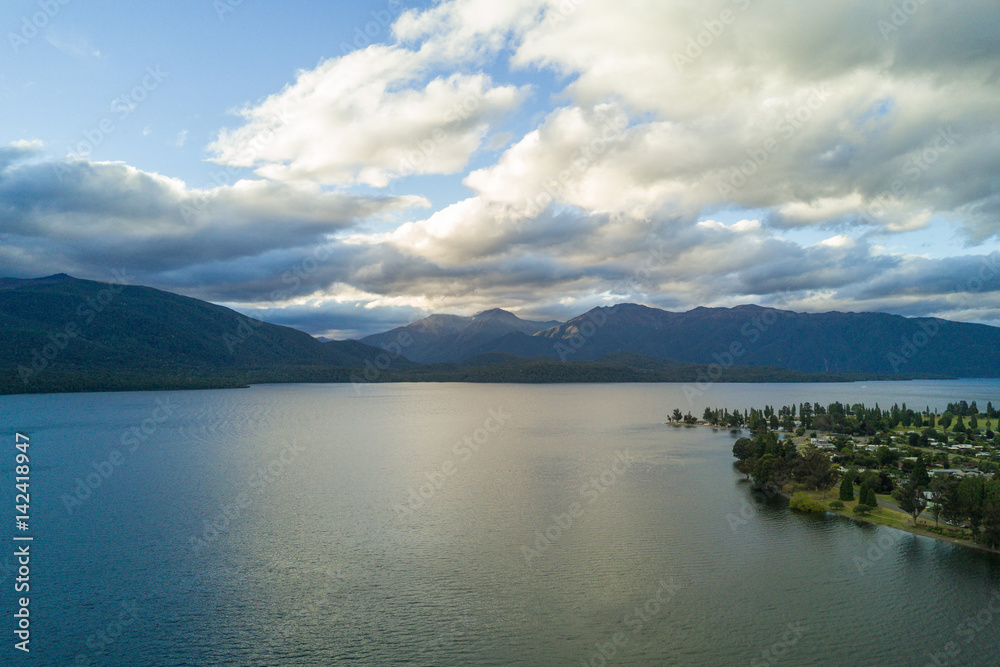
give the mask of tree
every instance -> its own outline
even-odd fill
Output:
[[[809,488],[824,491],[830,488],[835,482],[837,473],[830,460],[826,454],[814,447],[808,447],[797,459],[795,467],[795,477]]]
[[[776,458],[786,458],[786,453],[785,448],[775,433],[766,430],[755,434],[753,441],[756,455],[761,456],[764,454],[770,454]]]
[[[748,422],[747,422],[749,430],[753,433],[761,432],[767,430],[767,422],[760,412],[756,410],[752,410],[749,416]]]
[[[995,479],[986,484],[984,498],[983,525],[983,538],[988,547],[995,548],[1000,545],[1000,480]]]
[[[842,501],[854,501],[854,494],[853,481],[851,475],[844,475],[841,483],[839,499]]]
[[[679,408],[674,408],[672,415],[670,419],[675,422],[679,422],[684,418],[682,413]]]
[[[956,419],[954,425],[951,429],[955,432],[962,432],[962,433],[966,432],[966,427],[964,423],[963,419],[960,414]]]
[[[772,483],[772,476],[774,469],[775,458],[770,454],[765,454],[756,461],[753,468],[752,475],[755,487],[759,488],[763,488]]]
[[[929,505],[929,508],[935,521],[935,525],[939,526],[939,518],[943,511],[944,492],[946,487],[946,476],[941,474],[936,474],[930,484],[930,488],[932,495],[932,504]]]
[[[799,410],[800,420],[804,428],[808,429],[812,428],[812,418],[813,412],[811,404],[807,402],[808,403],[801,404]]]
[[[958,490],[959,479],[943,474],[936,474],[933,482],[935,487],[935,501],[941,505],[941,512],[947,522],[958,523],[965,519],[966,515]]]
[[[754,462],[749,459],[745,459],[741,460],[738,460],[734,465],[737,471],[745,475],[745,479],[749,479],[750,475],[753,471],[754,467]]]
[[[858,498],[859,503],[864,504],[868,504],[868,499],[869,495],[872,491],[872,487],[867,481],[863,481],[861,485]]]
[[[969,522],[974,540],[978,537],[983,518],[985,489],[985,481],[983,477],[978,476],[967,476],[961,479],[957,488],[958,502]]]
[[[754,444],[752,440],[746,437],[741,437],[736,440],[733,446],[733,455],[741,461],[751,458],[754,453]]]
[[[898,453],[891,450],[885,445],[881,445],[876,450],[875,455],[881,466],[885,466],[894,462],[898,457]]]
[[[917,457],[910,479],[910,481],[913,485],[922,489],[927,488],[930,483],[930,479],[923,458],[922,451]]]
[[[894,487],[891,476],[886,471],[879,471],[878,479],[873,486],[877,493],[885,494],[889,494],[893,491]]]
[[[878,506],[876,495],[873,487],[867,487],[867,495],[862,497],[860,500],[861,502],[874,508]]]
[[[911,482],[908,483],[899,490],[899,505],[902,510],[912,515],[914,524],[917,525],[917,520],[920,514],[926,506],[926,500],[922,490]]]

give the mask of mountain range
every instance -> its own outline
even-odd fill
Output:
[[[1000,328],[929,318],[910,318],[880,313],[800,313],[751,305],[673,312],[630,303],[596,308],[564,322],[527,320],[497,308],[470,317],[440,314],[357,341],[322,341],[301,331],[248,318],[228,308],[148,287],[94,282],[59,274],[32,280],[0,277],[0,393],[220,387],[269,382],[437,381],[512,382],[611,382],[719,380],[726,381],[819,381],[929,377],[1000,377]]]
[[[512,313],[501,309],[492,309],[467,317],[452,315],[432,315],[406,326],[362,338],[362,343],[386,349],[394,343],[398,344],[402,341],[412,341],[405,345],[404,355],[410,360],[420,363],[459,362],[484,353],[496,351],[492,343],[512,334],[519,334],[526,338],[560,325],[558,321],[539,322],[521,319]]]
[[[409,329],[416,343],[402,353],[417,362],[451,361],[461,362],[475,356],[490,353],[568,361],[596,361],[618,353],[699,365],[740,366],[770,366],[807,373],[929,374],[965,377],[1000,376],[1000,328],[931,318],[911,318],[881,313],[802,313],[750,305],[727,308],[699,307],[686,312],[672,312],[635,304],[622,304],[596,308],[562,323],[543,329],[545,323],[527,322],[505,311],[490,310],[473,318],[449,319],[450,328],[435,328],[425,323],[448,316],[432,316],[403,328],[361,339],[379,347]],[[493,327],[473,327],[485,318],[499,323]]]

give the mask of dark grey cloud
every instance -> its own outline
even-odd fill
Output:
[[[991,254],[940,259],[914,258],[899,262],[898,270],[881,274],[867,282],[854,285],[843,291],[843,297],[866,300],[914,296],[918,297],[951,296],[962,298],[1000,294],[1000,252]]]
[[[24,274],[57,268],[84,277],[99,277],[112,266],[169,284],[171,276],[190,286],[194,275],[217,281],[226,273],[248,277],[248,272],[272,271],[286,264],[291,268],[335,235],[372,216],[420,203],[416,198],[370,197],[301,188],[261,181],[248,181],[204,191],[191,190],[180,182],[117,163],[100,163],[83,160],[35,161],[10,161],[0,173],[0,213],[8,242],[0,251],[7,267]]]
[[[39,154],[42,147],[40,142],[34,141],[19,141],[4,146],[0,146],[0,172],[12,164],[23,161]]]

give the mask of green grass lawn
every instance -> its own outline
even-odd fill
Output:
[[[941,522],[939,530],[948,534],[942,535],[938,532],[928,530],[935,527],[933,517],[924,513],[918,519],[917,526],[914,526],[911,515],[903,512],[881,507],[865,515],[858,515],[853,513],[853,509],[858,505],[857,494],[854,501],[844,501],[844,508],[840,509],[830,508],[829,503],[840,498],[836,488],[826,492],[825,497],[822,492],[795,488],[793,493],[801,493],[820,502],[826,506],[829,511],[845,516],[891,527],[938,539],[947,539],[953,541],[958,541],[972,545],[970,531],[953,528]],[[896,502],[890,496],[882,495],[876,495],[879,500]],[[950,532],[956,530],[956,535]]]

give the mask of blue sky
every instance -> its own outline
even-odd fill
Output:
[[[195,183],[209,179],[213,165],[205,161],[205,148],[221,127],[237,124],[230,111],[272,94],[293,80],[297,71],[310,68],[361,41],[355,31],[374,24],[380,29],[372,41],[388,38],[390,28],[382,24],[390,16],[388,3],[327,2],[239,3],[222,2],[216,7],[211,0],[181,0],[169,3],[127,3],[73,0],[60,7],[38,35],[14,50],[10,46],[9,31],[20,36],[24,18],[33,18],[41,9],[36,1],[5,3],[0,10],[0,23],[8,33],[0,54],[5,143],[28,137],[44,140],[47,151],[59,157],[86,139],[84,134],[109,115],[119,128],[92,152],[95,159],[118,160]],[[124,119],[112,104],[141,84],[147,67],[161,68],[169,76]],[[182,147],[175,146],[179,133],[187,131],[187,140]]]
[[[470,313],[497,306],[537,319],[563,319],[611,302],[630,301],[671,309],[756,303],[809,311],[866,309],[1000,324],[1000,218],[1000,23],[994,2],[915,3],[908,13],[892,2],[801,2],[792,7],[777,0],[519,0],[498,4],[483,0],[268,3],[230,0],[145,3],[13,1],[0,7],[0,274],[29,278],[59,271],[102,281],[123,270],[142,283],[224,304],[269,320],[336,337],[360,336],[437,312]]]

